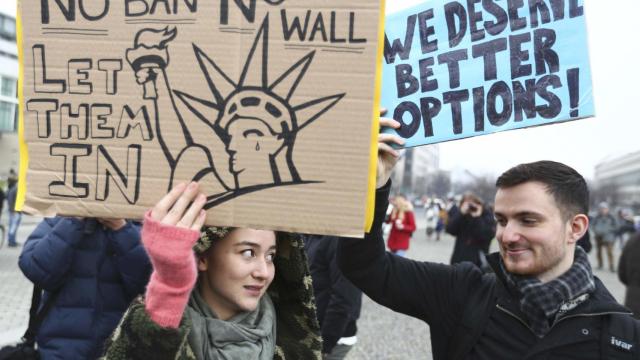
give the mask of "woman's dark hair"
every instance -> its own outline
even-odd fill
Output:
[[[545,185],[548,193],[552,195],[564,218],[568,219],[577,214],[588,214],[589,191],[585,180],[577,171],[570,167],[561,163],[552,161],[539,161],[537,162],[518,165],[504,172],[496,181],[496,187],[500,189],[513,187],[528,182],[539,182]]]

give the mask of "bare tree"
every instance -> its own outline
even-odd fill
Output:
[[[473,181],[460,183],[456,183],[455,187],[459,193],[471,192],[473,193],[487,203],[493,203],[495,196],[496,191],[495,186],[495,177],[487,175],[482,176],[475,176]]]
[[[427,188],[429,195],[435,196],[441,198],[445,198],[451,190],[451,181],[449,172],[442,171],[438,171],[429,176]]]
[[[609,203],[610,206],[614,206],[620,204],[621,199],[620,192],[620,185],[615,182],[609,182],[602,184],[600,184],[591,191],[592,204],[597,204],[604,201]]]

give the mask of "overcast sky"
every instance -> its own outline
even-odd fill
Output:
[[[567,123],[527,129],[511,131],[441,144],[441,167],[446,170],[467,169],[476,174],[498,174],[515,164],[543,159],[560,161],[572,166],[587,177],[592,178],[596,164],[606,158],[640,150],[640,117],[632,105],[640,104],[640,91],[636,88],[640,82],[640,42],[637,38],[638,31],[634,16],[640,13],[640,0],[618,0],[612,1],[584,0],[587,21],[596,111],[596,117]],[[387,0],[387,11],[391,12],[420,3],[425,0]],[[16,0],[0,0],[0,12],[15,15]]]
[[[16,11],[16,1],[14,0],[0,0],[0,13],[7,14],[8,14],[15,17]]]

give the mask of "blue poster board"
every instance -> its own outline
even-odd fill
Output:
[[[401,129],[386,132],[396,132],[405,139],[407,147],[435,143],[496,132],[568,121],[594,116],[594,108],[583,0],[554,1],[548,0],[479,0],[457,1],[429,0],[419,5],[387,16],[386,20],[383,68],[382,104],[388,111],[387,115],[401,122]]]

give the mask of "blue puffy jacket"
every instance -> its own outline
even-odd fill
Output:
[[[43,304],[53,292],[59,292],[53,306],[42,323],[36,339],[44,360],[55,359],[93,359],[100,355],[104,341],[116,327],[124,312],[135,297],[144,291],[151,272],[151,264],[140,240],[139,226],[129,222],[120,230],[114,231],[104,227],[94,219],[81,220],[74,218],[57,217],[43,220],[28,238],[19,259],[19,266],[27,278],[44,288]]]

